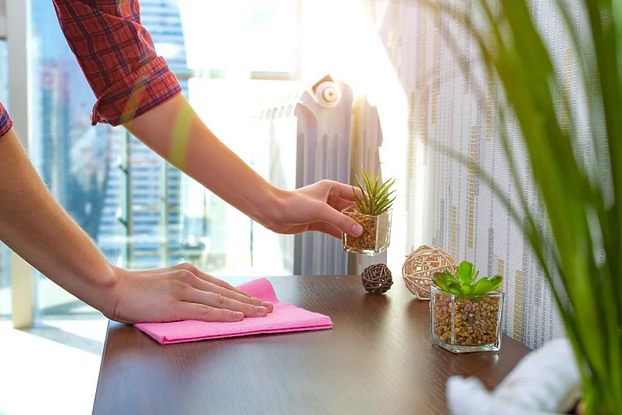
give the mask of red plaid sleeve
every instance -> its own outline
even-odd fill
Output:
[[[10,130],[11,129],[13,124],[11,118],[10,118],[8,113],[2,104],[1,102],[0,105],[0,138],[7,134]]]
[[[151,36],[141,24],[138,0],[53,0],[59,21],[66,38],[97,98],[92,115],[92,125],[101,122],[116,125],[123,124],[146,112],[180,93],[181,89],[177,80],[164,58],[157,56]]]

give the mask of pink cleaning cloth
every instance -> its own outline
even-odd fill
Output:
[[[185,342],[261,334],[329,329],[333,326],[330,317],[302,309],[288,303],[279,302],[271,284],[267,279],[261,278],[239,286],[239,289],[252,296],[274,304],[274,311],[265,317],[253,318],[247,318],[238,322],[207,322],[191,320],[167,323],[141,323],[134,326],[144,332],[162,344],[180,343]]]

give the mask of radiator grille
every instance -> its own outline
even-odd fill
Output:
[[[328,179],[352,184],[353,174],[358,172],[362,164],[376,172],[380,167],[378,148],[383,140],[377,110],[368,104],[364,96],[354,99],[352,89],[344,83],[325,77],[308,90],[277,99],[261,112],[259,132],[264,136],[261,141],[267,146],[266,152],[254,167],[271,183],[278,187],[290,190],[303,187],[324,179]],[[348,265],[348,256],[341,248],[341,241],[327,235],[313,232],[292,236],[274,236],[263,230],[258,230],[253,233],[254,257],[264,261],[282,261],[284,273],[303,275],[341,275],[354,271]],[[350,263],[358,268],[370,261],[352,255]],[[377,257],[373,261],[383,260]]]

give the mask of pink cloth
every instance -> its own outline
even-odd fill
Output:
[[[329,329],[333,326],[330,317],[298,308],[291,304],[279,302],[271,284],[267,279],[261,278],[237,287],[248,294],[274,304],[274,311],[264,318],[246,318],[239,322],[205,322],[192,320],[166,323],[142,323],[134,325],[140,330],[144,332],[162,344],[166,344],[261,334]]]

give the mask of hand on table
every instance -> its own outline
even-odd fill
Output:
[[[363,231],[359,224],[347,216],[341,213],[342,210],[354,204],[354,192],[352,187],[344,184],[328,180],[323,180],[316,183],[297,190],[283,192],[280,197],[280,208],[275,221],[267,227],[273,231],[284,234],[294,234],[309,231],[316,231],[325,233],[340,239],[343,232],[355,237],[360,236]]]
[[[250,296],[225,282],[202,272],[189,263],[172,267],[153,270],[131,271],[115,267],[116,282],[103,313],[112,320],[124,323],[165,322],[184,320],[222,321],[239,321],[246,317],[263,317],[273,310],[272,304]]]

